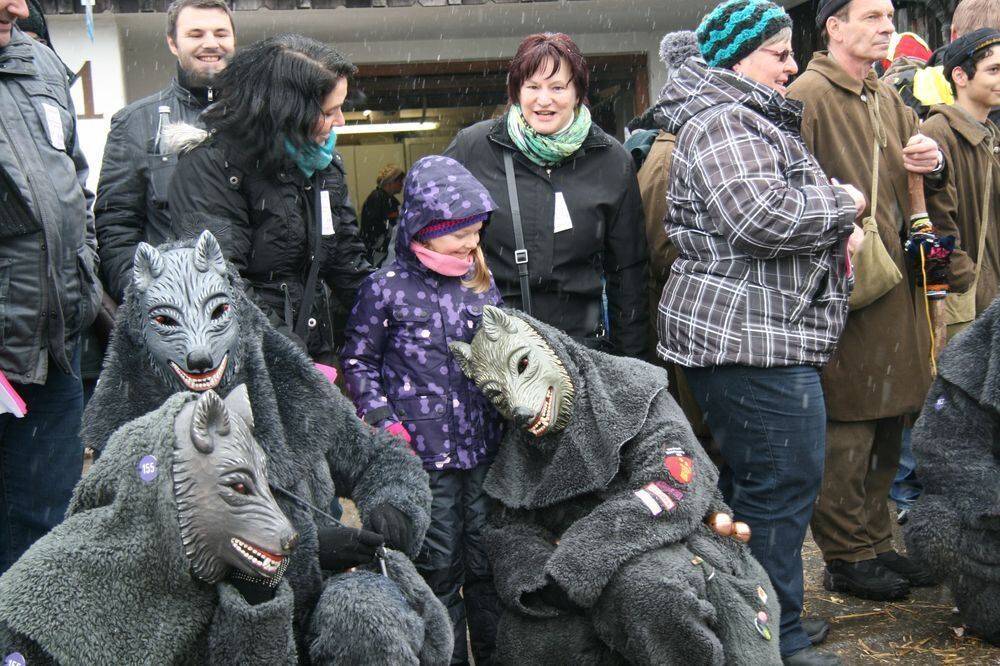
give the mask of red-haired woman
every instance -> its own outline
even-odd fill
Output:
[[[499,204],[481,244],[506,305],[526,311],[592,346],[631,356],[642,356],[646,342],[647,308],[644,304],[647,252],[641,202],[633,162],[621,145],[592,122],[586,105],[589,80],[588,67],[577,45],[564,33],[533,34],[523,40],[511,62],[508,75],[509,110],[499,119],[480,122],[460,132],[446,152],[470,170]],[[517,235],[511,191],[515,191],[522,233]]]

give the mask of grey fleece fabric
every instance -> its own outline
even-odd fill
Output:
[[[744,546],[713,534],[702,522],[712,511],[727,510],[716,487],[717,470],[697,442],[681,410],[667,392],[666,372],[640,361],[607,355],[585,348],[558,331],[520,313],[514,313],[534,326],[564,363],[577,389],[571,419],[565,430],[536,438],[521,429],[510,428],[487,478],[484,490],[498,502],[485,535],[500,598],[506,608],[497,648],[504,664],[541,664],[539,639],[553,643],[548,653],[570,655],[584,663],[612,663],[614,659],[653,664],[761,664],[778,663],[778,604],[766,574]],[[613,655],[604,654],[592,640],[580,640],[581,623],[533,622],[533,618],[564,618],[560,611],[525,596],[555,581],[573,601],[585,609],[593,630]],[[655,516],[635,492],[659,481],[673,491],[674,507]],[[689,458],[692,477],[678,480],[668,467],[667,458]],[[758,611],[765,611],[772,640],[763,639],[752,623]],[[758,584],[764,592],[764,603],[755,594]],[[711,564],[692,565],[697,556]]]
[[[240,327],[239,356],[232,360],[217,391],[224,395],[238,384],[246,382],[255,419],[255,436],[266,453],[270,482],[288,490],[325,511],[338,495],[352,498],[364,522],[373,508],[387,502],[406,514],[415,524],[415,536],[406,554],[415,557],[429,522],[431,497],[427,477],[420,464],[399,439],[364,425],[356,416],[352,405],[314,366],[307,356],[284,336],[272,328],[261,311],[244,295],[245,285],[230,264],[227,275],[235,294],[232,308]],[[130,284],[118,314],[101,378],[84,414],[82,437],[85,445],[102,452],[112,432],[122,424],[156,408],[174,390],[164,382],[142,340],[142,317],[138,295]],[[309,657],[303,641],[309,618],[321,596],[327,575],[319,568],[317,530],[329,521],[276,492],[275,499],[301,537],[286,574],[295,598],[296,633],[303,662],[308,663]],[[425,620],[431,625],[448,615],[442,605],[425,605]],[[160,245],[160,253],[194,246],[194,240]],[[395,642],[415,641],[400,629]]]
[[[106,663],[127,666],[133,664],[297,664],[292,626],[293,600],[288,582],[282,581],[273,600],[251,607],[228,582],[211,585],[193,579],[180,535],[172,476],[175,416],[194,394],[175,394],[159,409],[123,426],[111,439],[102,457],[77,486],[66,520],[33,545],[0,580],[0,653],[20,652],[30,665]],[[139,479],[138,462],[147,454],[157,457],[158,473],[150,484]]]
[[[923,492],[911,510],[904,532],[908,552],[951,588],[964,623],[977,634],[1000,645],[1000,303],[998,299],[969,328],[949,343],[938,362],[939,374],[931,388],[911,437]]]

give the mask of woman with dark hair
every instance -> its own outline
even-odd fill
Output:
[[[590,73],[577,45],[564,33],[531,34],[522,41],[508,69],[508,111],[498,120],[484,121],[460,132],[446,152],[471,171],[500,205],[493,215],[489,232],[484,235],[482,245],[506,305],[529,312],[592,347],[610,349],[619,354],[641,357],[646,344],[647,308],[644,304],[647,253],[642,208],[633,162],[620,144],[593,123],[586,103]]]
[[[217,100],[201,117],[208,132],[188,128],[184,133],[174,132],[172,146],[182,152],[169,193],[173,231],[178,238],[194,237],[207,228],[219,239],[227,259],[237,267],[254,302],[265,312],[271,323],[305,349],[315,360],[330,363],[335,357],[328,287],[348,310],[352,307],[360,282],[371,272],[357,231],[356,216],[349,201],[343,162],[335,150],[335,128],[344,124],[342,108],[348,94],[348,79],[357,71],[352,63],[332,48],[301,35],[280,35],[260,41],[237,54],[217,79]]]

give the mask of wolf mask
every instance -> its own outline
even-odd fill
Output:
[[[457,342],[449,345],[462,370],[478,387],[504,417],[536,437],[561,431],[570,420],[575,390],[564,364],[536,330],[523,320],[488,304],[483,310],[482,322],[471,344]]]
[[[201,234],[193,248],[180,248],[161,252],[146,243],[139,243],[133,262],[133,285],[138,295],[142,314],[142,335],[154,368],[164,382],[178,389],[202,392],[217,387],[237,373],[239,325],[233,311],[233,297],[231,284],[226,278],[226,263],[220,246],[210,232],[206,231]]]
[[[287,559],[298,542],[299,536],[277,505],[268,486],[265,455],[252,434],[253,421],[246,385],[239,385],[223,402],[214,391],[208,390],[195,402],[189,403],[179,414],[174,425],[176,440],[173,468],[174,489],[182,540],[195,577],[210,583],[218,582],[232,569],[256,579],[264,578],[269,585],[276,586],[287,566]]]

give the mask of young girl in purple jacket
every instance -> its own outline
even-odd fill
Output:
[[[406,179],[394,261],[365,280],[347,325],[343,362],[346,383],[361,418],[370,425],[391,431],[407,441],[428,472],[433,496],[432,519],[416,566],[451,614],[456,640],[452,664],[467,663],[466,634],[467,625],[476,663],[491,663],[499,610],[491,572],[481,538],[488,502],[482,486],[501,437],[502,419],[461,370],[447,348],[450,342],[471,340],[480,321],[483,306],[502,303],[479,246],[479,235],[496,206],[484,186],[457,162],[447,157],[429,156],[415,162]]]

